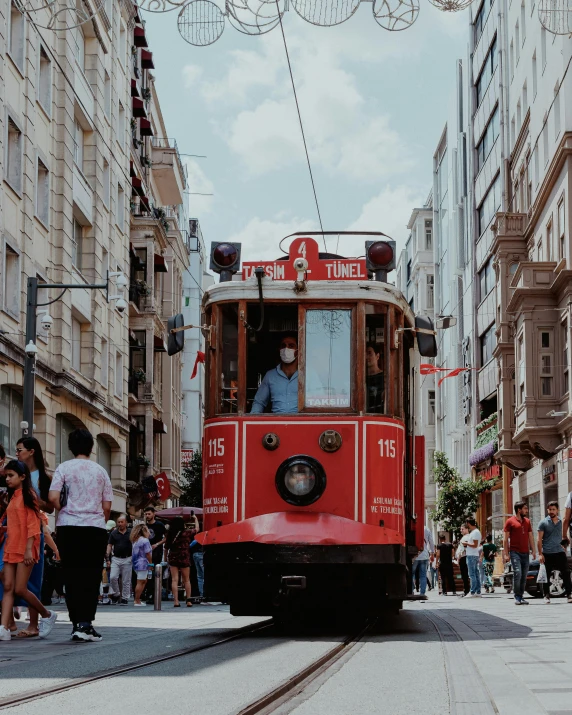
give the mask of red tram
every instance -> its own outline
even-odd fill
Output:
[[[435,356],[436,344],[431,320],[414,315],[403,295],[387,281],[387,272],[395,267],[395,244],[379,234],[366,242],[366,257],[349,259],[319,251],[317,242],[309,234],[295,236],[287,256],[272,262],[245,263],[240,274],[240,244],[212,244],[210,267],[221,275],[221,282],[207,290],[202,303],[208,339],[206,361],[206,417],[203,442],[204,480],[204,553],[206,598],[228,602],[234,615],[273,615],[310,609],[329,610],[357,603],[367,610],[399,609],[407,595],[407,567],[423,544],[424,455],[422,435],[413,433],[418,355]]]

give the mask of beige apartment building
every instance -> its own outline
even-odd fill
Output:
[[[164,351],[166,315],[180,310],[182,273],[188,263],[182,210],[184,174],[178,155],[166,135],[150,71],[152,53],[139,47],[145,40],[144,27],[132,2],[109,0],[93,20],[80,27],[57,34],[42,27],[41,13],[21,14],[16,3],[0,2],[0,329],[0,440],[11,455],[21,431],[27,277],[34,276],[42,283],[101,284],[111,270],[132,278],[141,258],[135,254],[145,248],[145,308],[136,315],[133,307],[120,313],[102,290],[76,289],[67,291],[48,308],[54,324],[48,335],[39,328],[35,401],[35,435],[43,445],[50,471],[68,456],[67,435],[76,426],[86,426],[97,439],[96,459],[109,471],[114,489],[113,511],[123,511],[129,504],[127,485],[129,462],[133,457],[133,433],[144,420],[144,441],[137,453],[150,458],[149,468],[137,469],[136,479],[165,470],[176,482],[179,475],[180,392],[178,359],[168,359]],[[132,342],[144,333],[148,374],[141,397],[133,396]],[[39,289],[39,303],[59,297],[59,291]],[[141,210],[141,186],[147,198],[148,211]],[[119,293],[111,279],[110,294]]]
[[[512,497],[527,499],[533,520],[541,517],[548,501],[558,499],[563,508],[566,496],[572,488],[572,417],[570,413],[570,313],[572,302],[570,219],[572,208],[572,127],[571,102],[572,79],[567,72],[572,52],[569,38],[550,35],[533,16],[528,23],[530,9],[523,4],[509,7],[511,53],[509,63],[510,101],[507,113],[510,117],[508,179],[508,212],[498,214],[493,229],[492,251],[497,276],[496,323],[497,344],[494,352],[499,379],[498,420],[499,434],[497,460],[513,470]]]

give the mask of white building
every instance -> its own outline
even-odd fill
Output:
[[[405,249],[401,252],[397,266],[396,285],[406,297],[415,314],[427,315],[434,320],[434,274],[435,270],[433,252],[433,219],[432,196],[430,195],[424,207],[414,208],[407,226],[410,232]],[[435,443],[435,382],[433,376],[423,376],[419,382],[421,388],[415,399],[415,432],[425,437],[425,523],[429,523],[427,513],[434,508],[436,496],[434,478],[432,472]],[[433,362],[424,358],[422,362]]]
[[[466,64],[459,59],[451,78],[454,91],[447,121],[437,145],[433,160],[434,181],[433,188],[433,237],[435,268],[435,316],[453,316],[457,323],[447,330],[439,331],[437,337],[439,352],[435,362],[437,366],[452,369],[465,366],[472,366],[474,298],[473,291],[473,243],[472,239],[470,166],[468,146],[470,132],[469,97],[471,90],[467,76]],[[474,378],[471,370],[459,376],[445,379],[441,386],[437,387],[439,376],[435,380],[436,414],[435,449],[446,453],[450,464],[464,476],[470,476],[469,455],[472,445],[471,425],[474,421]]]
[[[198,352],[205,352],[205,340],[201,331],[196,328],[186,331],[182,373],[183,404],[182,463],[188,461],[194,452],[201,449],[204,412],[204,366],[199,362],[196,377],[191,379]],[[214,277],[207,272],[207,255],[199,221],[191,218],[189,231],[190,259],[190,266],[183,276],[183,312],[185,324],[201,325],[203,321],[201,307],[203,292],[214,283]]]

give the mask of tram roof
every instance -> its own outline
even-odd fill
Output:
[[[307,281],[305,291],[300,293],[294,290],[295,281],[276,281],[266,277],[262,281],[264,300],[282,302],[329,302],[349,300],[364,300],[395,305],[401,309],[410,323],[414,324],[414,313],[401,292],[391,284],[370,280],[359,281],[331,280]],[[243,300],[255,302],[259,300],[257,277],[253,276],[245,281],[237,280],[219,283],[209,287],[204,293],[203,302],[204,307],[223,301],[238,301]]]

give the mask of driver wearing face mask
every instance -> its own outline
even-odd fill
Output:
[[[280,364],[266,373],[256,393],[250,414],[262,414],[270,403],[272,413],[294,413],[298,411],[298,350],[297,337],[294,333],[283,337],[280,344]]]

